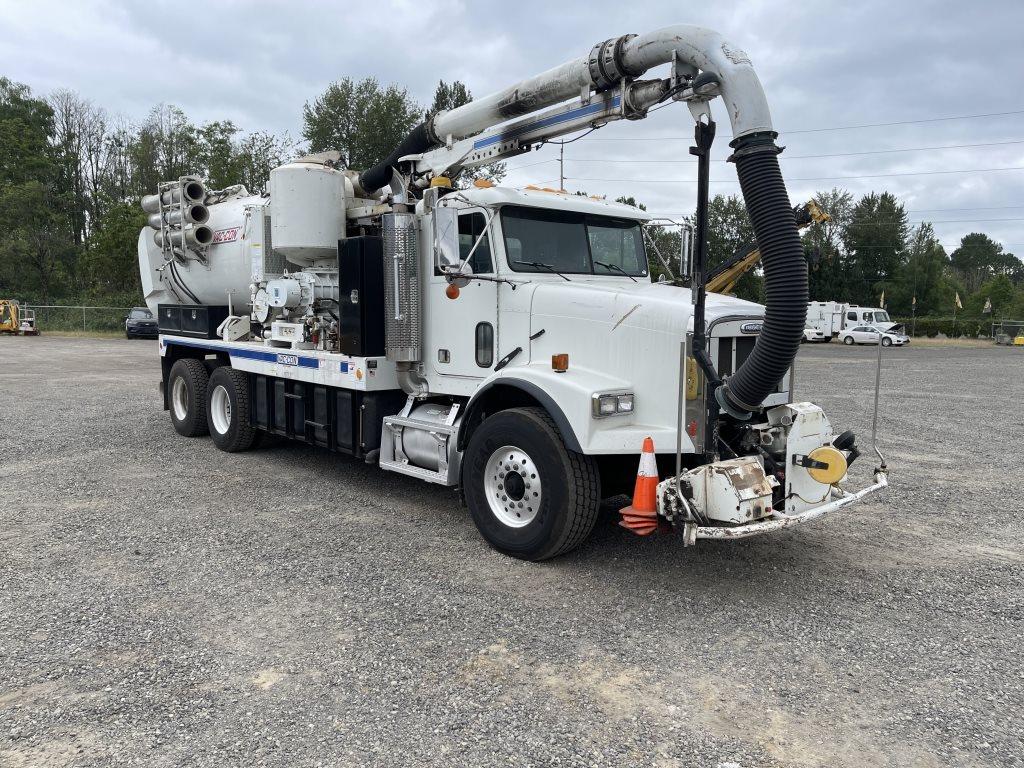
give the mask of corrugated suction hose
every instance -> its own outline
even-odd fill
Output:
[[[735,139],[731,145],[743,196],[761,254],[766,298],[765,318],[761,332],[749,357],[715,394],[723,411],[742,417],[757,409],[766,397],[773,392],[791,365],[800,347],[806,320],[808,293],[807,268],[795,218],[779,166],[774,133],[759,133]]]

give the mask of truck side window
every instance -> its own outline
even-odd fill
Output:
[[[857,314],[856,312],[850,311],[852,312],[848,312],[847,319],[852,321],[856,321],[858,319]]]
[[[458,217],[460,256],[464,261],[480,235],[486,228],[486,220],[484,214],[477,212],[462,214]],[[489,241],[489,236],[485,233],[469,262],[474,274],[486,274],[494,272]]]

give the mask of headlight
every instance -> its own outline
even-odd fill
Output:
[[[594,418],[602,418],[619,414],[633,413],[634,407],[634,393],[595,393],[592,398],[592,414]]]

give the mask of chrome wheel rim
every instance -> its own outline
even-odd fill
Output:
[[[542,483],[540,473],[535,463],[527,453],[520,448],[506,445],[493,452],[486,462],[484,485],[489,507],[496,518],[503,524],[512,528],[520,528],[528,525],[537,517],[543,498]]]
[[[175,417],[180,421],[184,421],[187,417],[188,413],[188,397],[184,379],[180,376],[175,378],[172,387],[171,399]]]
[[[228,431],[231,421],[231,405],[226,388],[222,385],[217,385],[213,390],[211,394],[211,404],[210,408],[213,425],[218,434],[224,434]]]

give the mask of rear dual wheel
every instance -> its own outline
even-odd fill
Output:
[[[258,431],[251,426],[249,418],[249,386],[247,374],[225,365],[215,369],[209,379],[206,404],[206,416],[210,435],[217,447],[227,452],[240,452],[252,447],[258,435]]]
[[[187,438],[209,434],[219,449],[230,452],[242,451],[252,447],[259,433],[249,424],[249,388],[247,375],[224,364],[216,368],[211,372],[202,360],[188,358],[175,361],[168,377],[168,399],[172,422],[176,431]]]

